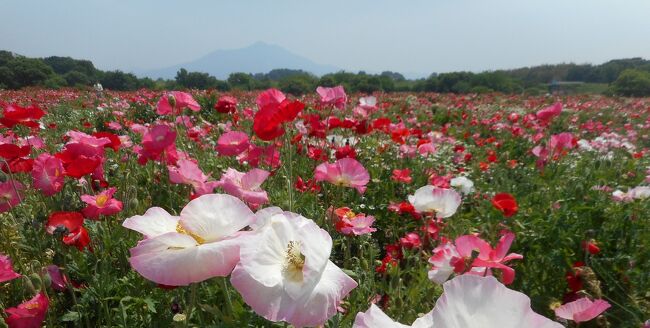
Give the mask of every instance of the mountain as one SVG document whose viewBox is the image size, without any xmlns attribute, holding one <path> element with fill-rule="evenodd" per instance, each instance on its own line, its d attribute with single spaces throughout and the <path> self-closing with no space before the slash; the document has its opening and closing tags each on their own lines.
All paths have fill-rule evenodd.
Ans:
<svg viewBox="0 0 650 328">
<path fill-rule="evenodd" d="M 324 65 L 318 64 L 305 57 L 295 54 L 279 46 L 269 44 L 262 42 L 258 42 L 246 47 L 238 49 L 222 50 L 218 50 L 211 53 L 194 61 L 159 69 L 138 71 L 135 71 L 136 75 L 143 77 L 173 79 L 180 68 L 184 68 L 190 72 L 196 71 L 208 73 L 220 79 L 226 79 L 232 72 L 259 73 L 266 73 L 273 69 L 281 68 L 296 69 L 301 69 L 312 73 L 318 75 L 339 71 L 339 68 L 329 65 Z"/>
</svg>

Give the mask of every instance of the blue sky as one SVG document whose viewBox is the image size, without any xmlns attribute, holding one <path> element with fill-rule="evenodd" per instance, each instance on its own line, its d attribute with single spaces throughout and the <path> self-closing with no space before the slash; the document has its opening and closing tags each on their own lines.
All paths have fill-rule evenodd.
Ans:
<svg viewBox="0 0 650 328">
<path fill-rule="evenodd" d="M 115 0 L 2 0 L 0 4 L 0 48 L 29 56 L 61 55 L 90 59 L 101 69 L 148 69 L 164 67 L 193 60 L 217 49 L 240 48 L 258 41 L 276 44 L 321 64 L 329 64 L 349 70 L 383 71 L 388 70 L 424 74 L 463 70 L 476 71 L 563 62 L 599 63 L 616 58 L 639 57 L 650 58 L 650 0 L 608 0 L 482 0 L 416 0 L 394 1 L 372 0 L 332 0 L 328 1 L 268 0 L 229 1 Z"/>
</svg>

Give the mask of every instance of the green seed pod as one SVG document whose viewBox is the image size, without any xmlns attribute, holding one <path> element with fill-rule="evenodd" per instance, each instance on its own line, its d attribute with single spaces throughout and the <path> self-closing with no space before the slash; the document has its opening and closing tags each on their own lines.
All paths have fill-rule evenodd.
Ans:
<svg viewBox="0 0 650 328">
<path fill-rule="evenodd" d="M 42 287 L 43 286 L 43 282 L 39 274 L 33 273 L 28 276 L 29 280 L 30 280 L 32 285 L 35 290 L 40 290 Z"/>
</svg>

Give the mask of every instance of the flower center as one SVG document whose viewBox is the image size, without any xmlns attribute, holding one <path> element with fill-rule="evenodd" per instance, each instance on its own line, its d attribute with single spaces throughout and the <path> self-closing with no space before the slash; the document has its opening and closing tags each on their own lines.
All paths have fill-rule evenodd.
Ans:
<svg viewBox="0 0 650 328">
<path fill-rule="evenodd" d="M 300 242 L 296 241 L 289 241 L 286 252 L 285 259 L 285 263 L 283 269 L 283 271 L 290 280 L 297 282 L 301 282 L 303 279 L 303 274 L 302 270 L 304 266 L 305 260 L 305 256 L 301 252 Z"/>
<path fill-rule="evenodd" d="M 333 184 L 340 186 L 349 186 L 350 184 L 348 180 L 343 176 L 341 176 L 337 178 L 335 183 Z"/>
<path fill-rule="evenodd" d="M 179 233 L 184 234 L 190 236 L 195 239 L 195 241 L 199 244 L 203 244 L 205 243 L 205 239 L 195 234 L 184 229 L 179 222 L 178 224 L 177 222 L 176 231 Z"/>
<path fill-rule="evenodd" d="M 99 207 L 103 207 L 106 203 L 109 198 L 107 195 L 103 195 L 103 194 L 96 197 L 96 205 Z"/>
</svg>

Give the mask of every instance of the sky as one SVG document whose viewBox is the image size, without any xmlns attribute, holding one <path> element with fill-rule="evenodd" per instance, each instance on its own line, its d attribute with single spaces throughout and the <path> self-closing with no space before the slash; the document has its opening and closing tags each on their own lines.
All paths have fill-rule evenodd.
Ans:
<svg viewBox="0 0 650 328">
<path fill-rule="evenodd" d="M 216 50 L 242 48 L 258 41 L 275 44 L 320 64 L 332 65 L 351 71 L 364 70 L 370 72 L 389 70 L 425 76 L 433 72 L 478 71 L 567 62 L 598 64 L 616 58 L 643 57 L 650 60 L 650 0 L 414 0 L 391 1 L 379 0 L 331 0 L 327 1 L 289 0 L 242 0 L 238 1 L 202 0 L 0 0 L 0 48 L 31 57 L 58 55 L 92 60 L 99 69 L 139 70 L 160 68 L 191 61 Z"/>
</svg>

